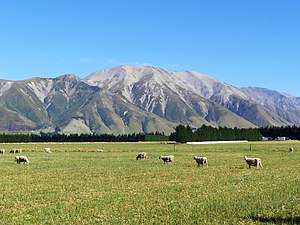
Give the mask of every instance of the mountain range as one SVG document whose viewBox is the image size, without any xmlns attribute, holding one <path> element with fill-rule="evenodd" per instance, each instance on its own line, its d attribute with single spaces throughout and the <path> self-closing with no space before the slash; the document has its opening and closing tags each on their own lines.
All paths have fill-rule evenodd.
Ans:
<svg viewBox="0 0 300 225">
<path fill-rule="evenodd" d="M 51 132 L 58 128 L 62 133 L 107 133 L 112 134 L 162 132 L 171 133 L 178 124 L 187 124 L 193 127 L 199 127 L 203 125 L 235 127 L 256 127 L 273 126 L 300 125 L 300 98 L 264 88 L 252 87 L 238 88 L 201 73 L 189 71 L 182 72 L 170 71 L 150 66 L 132 66 L 126 65 L 104 70 L 97 71 L 82 79 L 72 74 L 63 75 L 55 78 L 34 78 L 16 81 L 12 80 L 0 80 L 0 132 Z"/>
</svg>

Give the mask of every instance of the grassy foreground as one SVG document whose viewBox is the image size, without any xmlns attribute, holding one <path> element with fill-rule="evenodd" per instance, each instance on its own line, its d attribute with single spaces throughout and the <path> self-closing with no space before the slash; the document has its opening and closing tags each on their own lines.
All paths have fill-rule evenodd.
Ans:
<svg viewBox="0 0 300 225">
<path fill-rule="evenodd" d="M 0 224 L 275 224 L 300 224 L 300 142 L 256 142 L 251 144 L 253 151 L 249 150 L 250 143 L 236 144 L 222 144 L 194 146 L 190 145 L 177 145 L 174 152 L 174 145 L 129 143 L 68 143 L 56 144 L 52 143 L 44 144 L 2 144 L 0 148 L 5 148 L 7 153 L 11 148 L 23 148 L 23 155 L 29 156 L 30 164 L 24 165 L 14 164 L 14 154 L 6 153 L 0 156 L 1 189 L 0 196 Z M 250 157 L 261 157 L 264 168 L 260 169 L 253 168 L 249 169 L 243 159 L 244 154 Z M 193 159 L 194 155 L 208 157 L 209 167 L 198 167 Z M 157 156 L 172 153 L 175 157 L 175 162 L 171 164 L 164 164 Z M 136 161 L 135 156 L 141 151 L 146 152 L 150 158 L 142 161 Z M 48 154 L 42 152 L 44 147 L 51 147 L 54 153 Z M 290 146 L 294 147 L 294 153 L 287 152 Z"/>
</svg>

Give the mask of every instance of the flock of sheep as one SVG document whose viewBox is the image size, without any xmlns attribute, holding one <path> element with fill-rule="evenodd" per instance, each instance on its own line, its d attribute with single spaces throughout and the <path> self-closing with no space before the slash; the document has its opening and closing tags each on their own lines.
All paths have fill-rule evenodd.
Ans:
<svg viewBox="0 0 300 225">
<path fill-rule="evenodd" d="M 249 158 L 246 156 L 244 156 L 244 160 L 245 160 L 249 167 L 254 166 L 258 168 L 260 167 L 263 168 L 260 158 Z M 200 167 L 200 165 L 202 166 L 206 165 L 208 168 L 208 161 L 207 157 L 203 157 L 195 156 L 193 158 Z M 172 155 L 168 155 L 166 156 L 159 156 L 159 160 L 160 159 L 165 163 L 172 163 L 174 160 L 174 156 Z M 136 156 L 137 161 L 138 160 L 147 159 L 147 154 L 144 152 L 140 153 Z"/>
<path fill-rule="evenodd" d="M 251 166 L 259 168 L 263 168 L 262 163 L 260 158 L 249 158 L 246 156 L 244 156 L 244 159 L 247 164 L 248 164 L 249 168 L 251 168 Z M 208 168 L 208 161 L 207 157 L 203 157 L 195 156 L 193 158 L 199 166 L 202 165 L 202 166 L 206 165 Z M 25 164 L 29 164 L 29 158 L 28 160 L 27 156 L 16 156 L 15 158 L 15 162 L 19 164 L 21 163 Z M 159 160 L 160 159 L 165 163 L 172 163 L 174 160 L 174 156 L 172 155 L 168 155 L 166 156 L 159 156 Z M 141 160 L 146 159 L 148 158 L 146 153 L 145 152 L 141 152 L 136 156 L 136 160 Z M 22 150 L 20 149 L 14 149 L 10 150 L 10 153 L 16 154 L 17 153 L 22 153 Z M 44 152 L 47 153 L 52 153 L 51 148 L 44 148 Z M 4 154 L 5 153 L 5 149 L 0 149 L 0 154 Z M 293 152 L 294 151 L 293 147 L 289 147 L 289 152 Z"/>
<path fill-rule="evenodd" d="M 258 168 L 263 168 L 262 163 L 260 158 L 249 158 L 246 156 L 244 156 L 244 159 L 250 169 L 251 167 L 252 166 Z M 193 158 L 199 166 L 202 165 L 202 166 L 206 165 L 208 168 L 208 161 L 207 157 L 203 157 L 195 156 Z M 159 160 L 160 159 L 165 163 L 169 163 L 174 161 L 174 157 L 173 155 L 169 155 L 167 156 L 159 156 Z M 147 154 L 144 152 L 140 153 L 136 156 L 137 161 L 138 160 L 145 159 L 147 158 Z M 289 147 L 289 152 L 293 152 L 294 151 L 293 147 Z"/>
<path fill-rule="evenodd" d="M 29 164 L 29 160 L 27 156 L 15 156 L 15 162 L 19 164 Z M 18 153 L 22 153 L 22 149 L 11 149 L 9 153 L 17 154 Z M 48 153 L 52 153 L 51 149 L 49 148 L 44 148 L 44 152 Z M 4 154 L 5 153 L 5 149 L 0 149 L 0 154 Z"/>
<path fill-rule="evenodd" d="M 246 156 L 243 157 L 250 169 L 251 167 L 252 166 L 258 168 L 263 168 L 262 163 L 260 158 L 249 158 Z M 203 157 L 195 156 L 193 158 L 199 166 L 202 165 L 202 166 L 206 165 L 208 168 L 208 161 L 207 157 Z M 160 159 L 165 163 L 173 162 L 174 161 L 174 157 L 173 155 L 169 155 L 167 156 L 159 156 L 159 160 Z M 138 160 L 141 159 L 145 159 L 147 158 L 147 154 L 144 152 L 140 153 L 136 156 L 137 161 Z M 292 153 L 294 151 L 293 147 L 291 147 L 287 150 Z"/>
</svg>

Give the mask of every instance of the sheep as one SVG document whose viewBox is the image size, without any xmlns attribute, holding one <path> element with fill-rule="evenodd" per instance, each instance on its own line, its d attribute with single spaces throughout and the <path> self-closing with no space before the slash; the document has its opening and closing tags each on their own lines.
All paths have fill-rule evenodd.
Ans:
<svg viewBox="0 0 300 225">
<path fill-rule="evenodd" d="M 23 163 L 28 164 L 29 164 L 29 161 L 27 157 L 25 156 L 16 156 L 15 158 L 15 162 L 19 164 L 21 163 L 25 164 Z"/>
<path fill-rule="evenodd" d="M 207 157 L 202 157 L 194 156 L 193 159 L 197 162 L 198 166 L 202 165 L 203 167 L 205 163 L 208 168 L 208 161 Z"/>
<path fill-rule="evenodd" d="M 261 159 L 259 158 L 249 158 L 246 156 L 244 156 L 244 159 L 249 166 L 249 168 L 252 166 L 256 166 L 258 169 L 259 167 L 263 168 L 261 161 Z"/>
<path fill-rule="evenodd" d="M 5 153 L 5 149 L 0 149 L 0 154 L 4 154 Z"/>
<path fill-rule="evenodd" d="M 147 156 L 145 152 L 141 152 L 143 153 L 139 153 L 136 157 L 136 160 L 139 160 L 140 158 L 140 160 L 148 158 L 147 157 Z"/>
<path fill-rule="evenodd" d="M 290 151 L 291 153 L 294 151 L 293 147 L 290 147 L 289 149 L 289 153 Z"/>
<path fill-rule="evenodd" d="M 44 152 L 48 153 L 52 153 L 51 148 L 44 148 Z"/>
<path fill-rule="evenodd" d="M 22 151 L 22 149 L 11 149 L 10 152 L 11 153 L 15 154 L 16 153 L 21 153 Z"/>
<path fill-rule="evenodd" d="M 22 153 L 22 149 L 15 149 L 15 153 Z"/>
<path fill-rule="evenodd" d="M 168 155 L 170 156 L 159 156 L 159 159 L 162 159 L 164 162 L 165 163 L 173 162 L 174 160 L 174 156 L 172 155 Z"/>
</svg>

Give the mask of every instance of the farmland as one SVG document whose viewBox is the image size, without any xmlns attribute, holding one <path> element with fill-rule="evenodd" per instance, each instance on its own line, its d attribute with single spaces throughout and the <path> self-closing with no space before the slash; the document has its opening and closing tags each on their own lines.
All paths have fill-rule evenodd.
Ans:
<svg viewBox="0 0 300 225">
<path fill-rule="evenodd" d="M 253 142 L 251 152 L 249 143 L 202 145 L 179 145 L 128 143 L 55 143 L 1 144 L 1 148 L 6 149 L 6 153 L 0 156 L 1 187 L 0 198 L 0 224 L 264 224 L 281 223 L 292 224 L 300 223 L 300 142 Z M 14 148 L 23 148 L 23 155 L 29 156 L 30 164 L 26 165 L 13 163 L 15 154 L 7 153 Z M 249 168 L 243 159 L 244 154 L 250 157 L 258 157 L 262 159 L 263 169 Z M 193 159 L 193 155 L 206 156 L 209 161 L 209 167 L 198 167 Z M 176 158 L 174 163 L 164 164 L 157 156 L 173 154 Z M 138 152 L 146 152 L 150 159 L 138 161 L 134 158 Z M 47 154 L 43 152 L 43 147 L 51 147 L 53 154 Z M 287 152 L 291 145 L 294 149 L 293 153 Z"/>
</svg>

